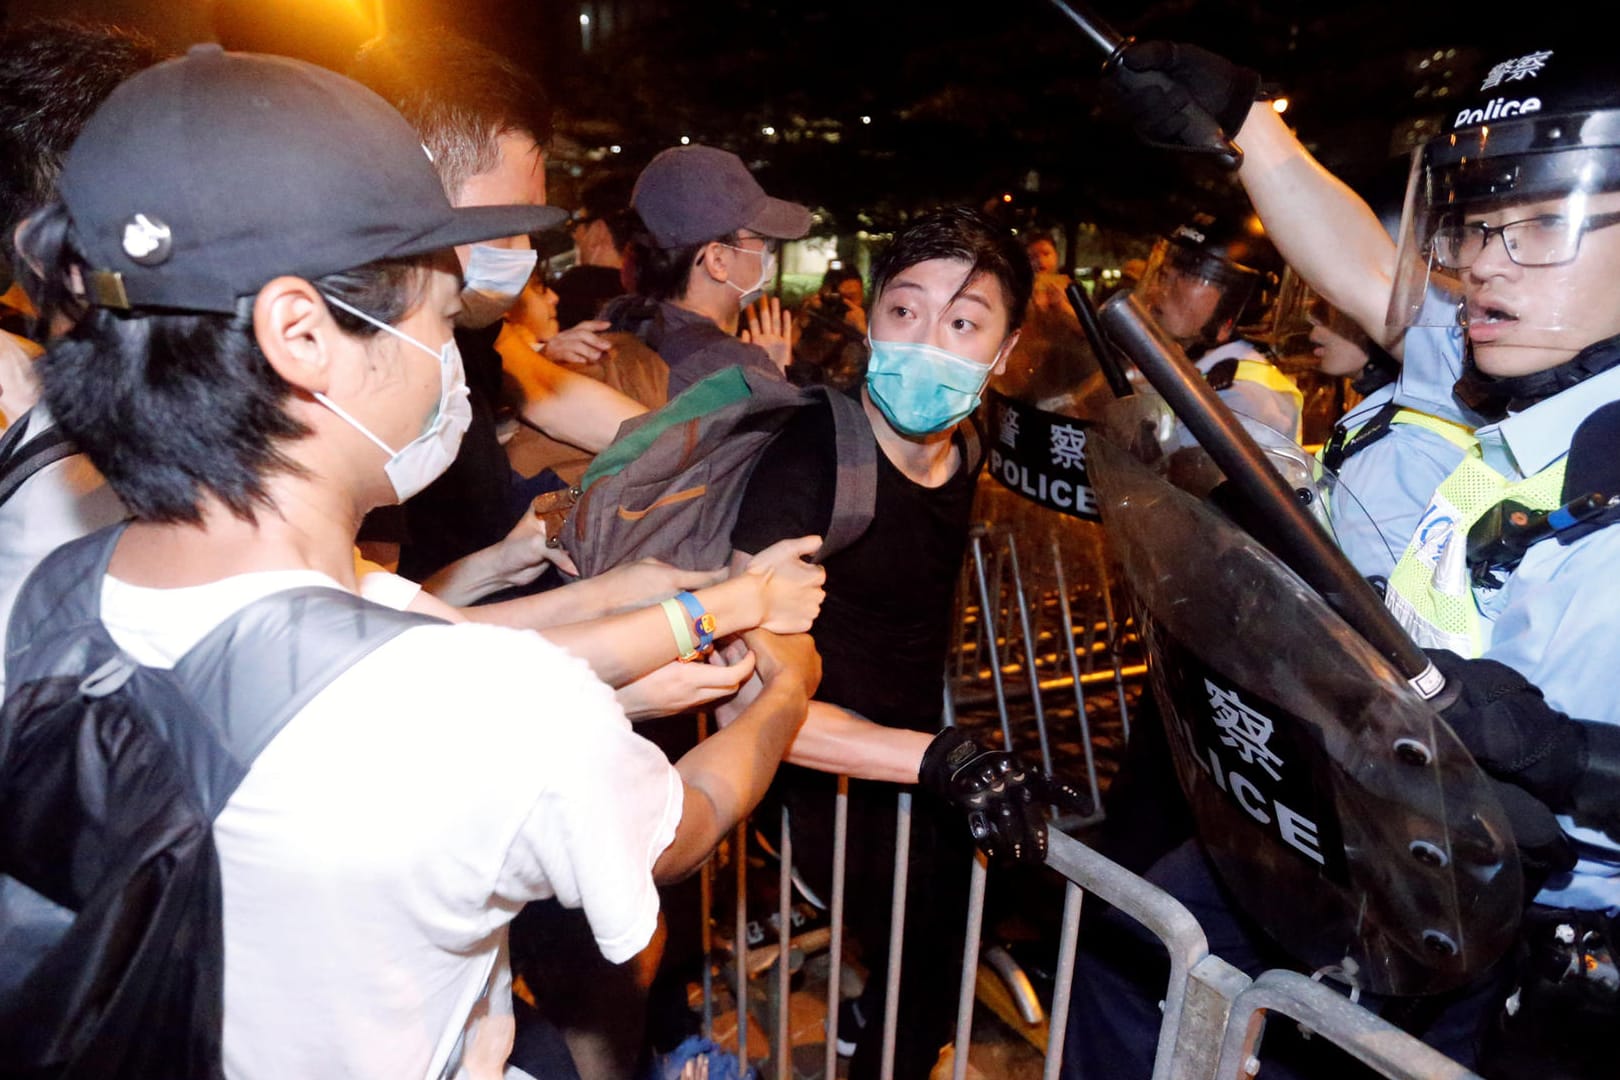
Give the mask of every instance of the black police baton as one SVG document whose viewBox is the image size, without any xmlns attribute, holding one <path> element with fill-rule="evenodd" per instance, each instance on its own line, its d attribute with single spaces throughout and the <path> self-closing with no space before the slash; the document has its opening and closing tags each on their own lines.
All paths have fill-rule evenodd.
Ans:
<svg viewBox="0 0 1620 1080">
<path fill-rule="evenodd" d="M 1120 64 L 1121 53 L 1136 39 L 1121 35 L 1078 0 L 1051 0 L 1052 4 L 1077 27 L 1105 56 L 1101 74 L 1114 79 L 1128 94 L 1158 91 L 1166 94 L 1181 90 L 1169 77 L 1157 72 L 1136 72 Z M 1236 169 L 1242 161 L 1242 151 L 1230 142 L 1216 121 L 1201 109 L 1189 103 L 1183 113 L 1186 123 L 1178 144 L 1169 148 L 1214 156 L 1225 168 Z"/>
<path fill-rule="evenodd" d="M 1098 321 L 1096 309 L 1088 295 L 1080 284 L 1071 282 L 1065 292 L 1110 388 L 1116 398 L 1130 396 L 1133 392 L 1117 348 L 1102 331 Z"/>
<path fill-rule="evenodd" d="M 1395 667 L 1421 697 L 1430 700 L 1444 688 L 1445 679 L 1384 606 L 1377 595 L 1302 505 L 1251 437 L 1177 345 L 1154 321 L 1138 298 L 1126 292 L 1104 302 L 1099 317 L 1104 330 L 1132 360 L 1242 496 L 1272 531 L 1268 545 L 1348 623 Z"/>
</svg>

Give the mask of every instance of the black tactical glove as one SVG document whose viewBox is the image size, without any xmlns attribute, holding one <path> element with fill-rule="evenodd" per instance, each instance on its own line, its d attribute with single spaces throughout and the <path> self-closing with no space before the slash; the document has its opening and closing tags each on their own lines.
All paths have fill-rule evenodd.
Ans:
<svg viewBox="0 0 1620 1080">
<path fill-rule="evenodd" d="M 1093 809 L 1088 797 L 1040 772 L 1029 768 L 1013 753 L 983 748 L 957 727 L 943 729 L 925 750 L 919 770 L 919 784 L 965 812 L 972 838 L 991 860 L 1043 862 L 1047 846 L 1045 808 L 1049 805 L 1088 815 Z"/>
<path fill-rule="evenodd" d="M 1177 149 L 1212 150 L 1206 134 L 1208 120 L 1213 120 L 1227 138 L 1235 136 L 1242 126 L 1261 83 L 1259 74 L 1194 45 L 1164 41 L 1146 41 L 1129 44 L 1103 81 L 1104 103 L 1128 117 L 1140 138 L 1150 143 Z"/>
<path fill-rule="evenodd" d="M 1620 728 L 1574 719 L 1548 705 L 1541 692 L 1514 669 L 1491 659 L 1466 660 L 1446 650 L 1426 650 L 1427 655 L 1448 681 L 1438 705 L 1442 717 L 1488 774 L 1524 789 L 1555 812 L 1571 814 L 1579 822 L 1620 838 Z"/>
</svg>

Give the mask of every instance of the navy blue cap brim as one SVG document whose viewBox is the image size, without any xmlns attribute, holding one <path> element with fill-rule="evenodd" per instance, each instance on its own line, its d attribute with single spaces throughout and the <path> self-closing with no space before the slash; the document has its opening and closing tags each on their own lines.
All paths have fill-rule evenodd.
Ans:
<svg viewBox="0 0 1620 1080">
<path fill-rule="evenodd" d="M 390 255 L 400 257 L 423 254 L 464 244 L 475 243 L 548 231 L 564 224 L 569 218 L 568 212 L 558 207 L 514 205 L 456 207 L 452 216 L 444 225 L 425 233 L 402 245 Z"/>
</svg>

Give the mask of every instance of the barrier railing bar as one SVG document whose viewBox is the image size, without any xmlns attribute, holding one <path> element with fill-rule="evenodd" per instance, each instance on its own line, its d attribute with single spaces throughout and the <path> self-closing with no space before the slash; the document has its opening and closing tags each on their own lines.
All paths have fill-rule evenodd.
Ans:
<svg viewBox="0 0 1620 1080">
<path fill-rule="evenodd" d="M 896 840 L 887 972 L 880 1080 L 893 1080 L 897 1019 L 904 937 L 905 907 L 909 870 L 911 794 L 903 790 L 897 796 Z"/>
<path fill-rule="evenodd" d="M 748 1067 L 747 1045 L 748 1025 L 748 985 L 746 913 L 746 887 L 747 865 L 746 844 L 749 819 L 739 823 L 735 835 L 736 904 L 734 934 L 735 981 L 737 1037 L 737 1055 L 741 1073 L 746 1074 Z"/>
<path fill-rule="evenodd" d="M 1101 800 L 1089 719 L 1089 712 L 1083 691 L 1083 684 L 1075 648 L 1070 603 L 1063 563 L 1057 537 L 1050 538 L 1069 667 L 1073 686 L 1089 787 L 1093 808 L 1101 808 Z"/>
<path fill-rule="evenodd" d="M 1049 775 L 1052 771 L 1052 762 L 1037 669 L 1037 642 L 1032 629 L 1026 594 L 1022 577 L 1015 538 L 1009 534 L 1006 541 L 1020 626 L 1023 636 L 1027 676 L 1038 737 L 1043 770 Z M 1006 749 L 1013 749 L 1010 739 Z"/>
<path fill-rule="evenodd" d="M 1359 1005 L 1354 1004 L 1330 987 L 1295 971 L 1275 970 L 1262 973 L 1232 1003 L 1218 1063 L 1220 1076 L 1254 1075 L 1248 1065 L 1252 1061 L 1258 1069 L 1258 1053 L 1268 1010 L 1290 1017 L 1385 1076 L 1401 1080 L 1478 1080 L 1476 1074 Z"/>
<path fill-rule="evenodd" d="M 988 862 L 982 852 L 975 852 L 970 871 L 968 910 L 965 941 L 963 947 L 963 965 L 959 991 L 953 1062 L 953 1080 L 965 1080 L 973 1016 Z"/>
<path fill-rule="evenodd" d="M 1124 738 L 1128 741 L 1130 734 L 1130 727 L 1125 688 L 1121 665 L 1121 648 L 1112 591 L 1106 570 L 1105 556 L 1100 541 L 1095 546 L 1097 564 L 1105 567 L 1100 578 L 1110 658 L 1114 675 Z"/>
<path fill-rule="evenodd" d="M 706 1040 L 713 1040 L 714 1007 L 713 1003 L 714 983 L 713 966 L 714 962 L 713 929 L 711 918 L 713 911 L 713 879 L 714 867 L 712 858 L 705 860 L 700 869 L 700 946 L 703 960 L 701 977 L 702 1007 L 701 1033 Z M 700 742 L 708 735 L 708 713 L 700 710 L 697 714 L 697 735 Z"/>
<path fill-rule="evenodd" d="M 792 900 L 792 840 L 788 807 L 784 805 L 781 809 L 779 859 L 778 951 L 776 979 L 776 1020 L 773 1044 L 777 1080 L 791 1080 L 791 1036 L 789 1020 L 790 992 L 790 961 L 792 930 L 791 912 Z"/>
<path fill-rule="evenodd" d="M 1063 833 L 1053 830 L 1050 834 L 1046 864 L 1073 881 L 1085 881 L 1090 892 L 1148 928 L 1165 944 L 1171 966 L 1153 1076 L 1155 1080 L 1169 1080 L 1178 1034 L 1185 1021 L 1202 1019 L 1199 1013 L 1183 1016 L 1190 974 L 1201 961 L 1212 961 L 1206 970 L 1206 979 L 1219 986 L 1230 972 L 1229 983 L 1248 978 L 1218 958 L 1210 956 L 1205 934 L 1190 911 L 1166 892 L 1147 884 L 1134 874 Z M 1220 1028 L 1199 1033 L 1212 1045 L 1218 1041 Z"/>
<path fill-rule="evenodd" d="M 986 704 L 994 700 L 994 692 L 978 691 L 966 691 L 955 694 L 956 707 L 974 707 Z M 1042 679 L 1039 685 L 1042 693 L 1071 687 L 1075 684 L 1071 675 Z M 1081 674 L 1080 681 L 1083 686 L 1115 681 L 1117 676 L 1113 670 Z M 1123 665 L 1119 670 L 1119 676 L 1130 681 L 1144 677 L 1148 670 L 1145 664 Z M 1028 690 L 1015 686 L 1007 688 L 1006 695 L 1008 702 L 1021 700 L 1027 695 Z"/>
<path fill-rule="evenodd" d="M 1043 1080 L 1057 1080 L 1060 1072 L 1078 940 L 1078 930 L 1084 891 L 1071 880 L 1065 887 L 1065 901 L 1062 918 L 1052 1004 L 1049 1014 L 1047 1049 L 1043 1066 Z"/>
<path fill-rule="evenodd" d="M 838 779 L 834 819 L 832 896 L 830 902 L 830 943 L 826 1030 L 827 1036 L 824 1059 L 824 1077 L 829 1080 L 836 1076 L 837 1061 L 838 1015 L 841 1002 L 843 943 L 843 918 L 848 821 L 849 777 L 840 775 Z"/>
<path fill-rule="evenodd" d="M 1000 723 L 1004 738 L 1004 746 L 1010 748 L 1013 743 L 994 625 L 993 608 L 985 573 L 982 536 L 976 533 L 972 538 L 972 553 L 981 606 L 981 623 L 987 628 L 986 642 Z"/>
</svg>

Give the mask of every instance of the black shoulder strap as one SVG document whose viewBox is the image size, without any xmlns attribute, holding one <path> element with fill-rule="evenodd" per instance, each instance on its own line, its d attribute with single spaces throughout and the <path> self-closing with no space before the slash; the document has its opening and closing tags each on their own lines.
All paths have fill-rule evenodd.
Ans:
<svg viewBox="0 0 1620 1080">
<path fill-rule="evenodd" d="M 251 603 L 205 636 L 178 663 L 173 671 L 195 703 L 199 714 L 211 723 L 220 743 L 236 761 L 242 775 L 283 726 L 326 686 L 374 650 L 411 627 L 440 623 L 437 619 L 384 607 L 342 590 L 321 586 L 308 586 L 276 593 Z M 209 813 L 218 814 L 234 788 L 214 791 Z"/>
<path fill-rule="evenodd" d="M 813 560 L 818 562 L 847 547 L 860 537 L 870 525 L 875 512 L 877 479 L 876 444 L 870 423 L 858 401 L 835 389 L 826 389 L 824 393 L 830 407 L 834 423 L 837 466 L 832 517 L 822 545 Z"/>
<path fill-rule="evenodd" d="M 50 465 L 76 453 L 77 449 L 62 431 L 54 425 L 24 444 L 31 413 L 24 413 L 0 439 L 0 506 L 4 504 L 29 478 Z"/>
<path fill-rule="evenodd" d="M 432 618 L 382 607 L 339 589 L 311 586 L 276 593 L 251 603 L 213 629 L 182 658 L 172 673 L 193 706 L 192 713 L 231 760 L 222 763 L 206 753 L 179 753 L 191 770 L 194 789 L 211 815 L 218 813 L 254 759 L 286 722 L 330 682 L 376 648 L 411 627 L 436 623 Z M 7 686 L 14 687 L 35 679 L 83 672 L 88 658 L 111 656 L 83 678 L 81 689 L 92 696 L 106 696 L 146 669 L 116 647 L 100 618 L 100 591 L 111 557 L 126 524 L 120 523 L 59 547 L 32 573 L 17 597 L 7 637 Z M 195 736 L 172 733 L 165 737 L 195 746 Z M 180 717 L 158 718 L 165 725 Z"/>
<path fill-rule="evenodd" d="M 1349 457 L 1386 436 L 1391 429 L 1392 423 L 1401 410 L 1401 405 L 1391 402 L 1381 407 L 1367 422 L 1353 431 L 1341 425 L 1336 426 L 1322 453 L 1322 463 L 1328 469 L 1336 472 Z"/>
</svg>

